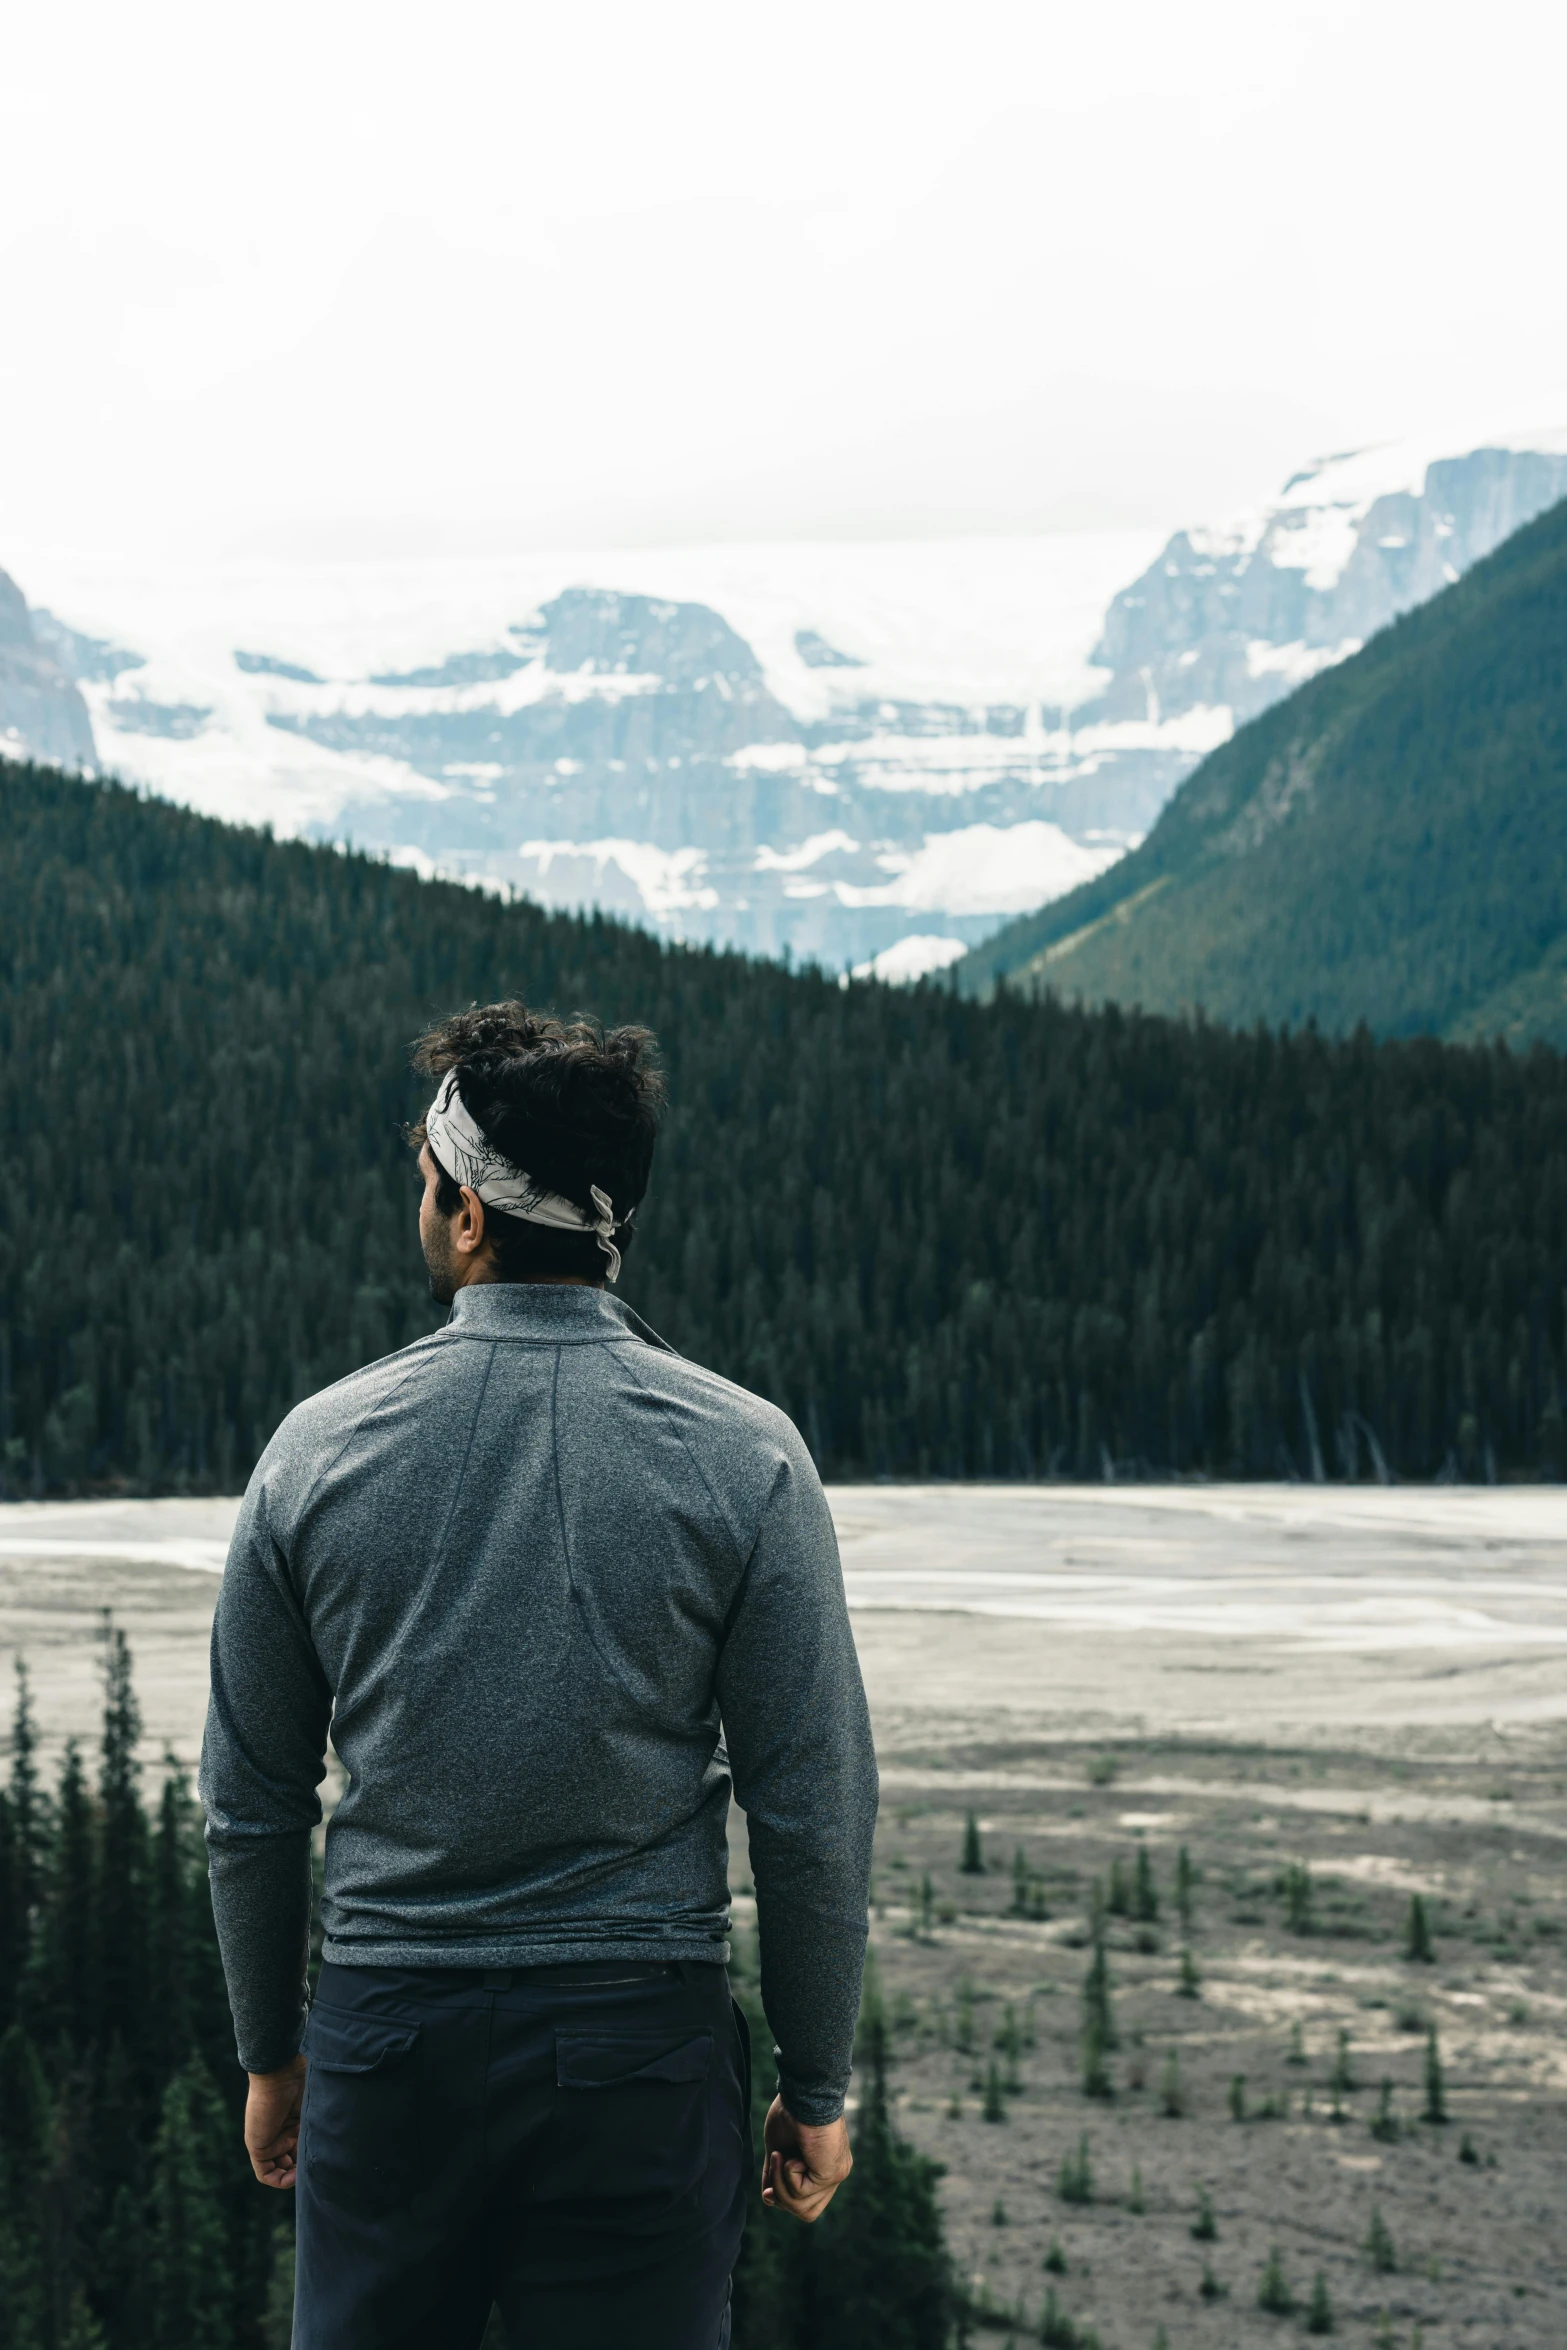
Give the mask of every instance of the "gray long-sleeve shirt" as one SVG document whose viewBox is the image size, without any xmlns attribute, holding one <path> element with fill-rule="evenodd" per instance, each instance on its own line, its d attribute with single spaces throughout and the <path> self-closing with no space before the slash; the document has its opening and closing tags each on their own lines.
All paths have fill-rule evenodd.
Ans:
<svg viewBox="0 0 1567 2350">
<path fill-rule="evenodd" d="M 830 1514 L 809 1454 L 785 1414 L 671 1351 L 616 1299 L 588 1287 L 496 1285 L 464 1287 L 444 1330 L 344 1379 L 290 1413 L 253 1474 L 236 1526 L 213 1626 L 211 1696 L 201 1770 L 215 1913 L 243 2065 L 265 2071 L 287 2061 L 302 2041 L 312 1832 L 329 1728 L 349 1784 L 327 1827 L 324 1909 L 327 1957 L 335 1963 L 494 1967 L 615 1959 L 724 1960 L 727 1956 L 726 1824 L 731 1782 L 748 1816 L 766 2011 L 778 2044 L 782 2093 L 799 2120 L 822 2123 L 841 2111 L 859 1995 L 878 1781 Z"/>
</svg>

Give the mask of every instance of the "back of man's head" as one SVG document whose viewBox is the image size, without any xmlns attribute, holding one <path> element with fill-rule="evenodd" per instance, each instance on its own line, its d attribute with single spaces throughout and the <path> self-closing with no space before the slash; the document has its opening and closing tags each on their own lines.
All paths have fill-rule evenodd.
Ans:
<svg viewBox="0 0 1567 2350">
<path fill-rule="evenodd" d="M 591 1215 L 595 1185 L 611 1200 L 621 1254 L 634 1236 L 627 1223 L 646 1192 L 664 1095 L 650 1031 L 635 1026 L 609 1030 L 583 1018 L 564 1022 L 514 1001 L 473 1008 L 441 1022 L 417 1040 L 414 1067 L 437 1079 L 454 1070 L 462 1103 L 495 1149 L 541 1191 L 559 1195 Z M 497 1279 L 601 1279 L 606 1261 L 594 1232 L 560 1229 L 490 1209 L 485 1218 Z M 437 1156 L 441 1174 L 436 1203 L 449 1216 L 462 1203 L 459 1187 Z M 422 1125 L 411 1132 L 416 1147 L 426 1139 Z"/>
</svg>

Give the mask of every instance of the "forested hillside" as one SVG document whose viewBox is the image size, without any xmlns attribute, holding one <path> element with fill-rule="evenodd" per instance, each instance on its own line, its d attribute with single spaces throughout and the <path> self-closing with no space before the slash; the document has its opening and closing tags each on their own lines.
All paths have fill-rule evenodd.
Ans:
<svg viewBox="0 0 1567 2350">
<path fill-rule="evenodd" d="M 1248 1475 L 1561 1473 L 1567 1199 L 1567 1064 L 1555 1054 L 1246 1034 L 1158 1019 L 837 983 L 499 901 L 327 851 L 280 843 L 44 769 L 0 765 L 0 1452 L 8 1493 L 234 1489 L 293 1400 L 432 1324 L 414 1231 L 415 1177 L 398 1128 L 423 1107 L 405 1045 L 433 1013 L 503 993 L 650 1023 L 664 1040 L 673 1107 L 624 1293 L 676 1346 L 781 1402 L 833 1476 L 1033 1476 L 1186 1471 Z"/>
<path fill-rule="evenodd" d="M 983 994 L 1000 976 L 1071 999 L 1176 1011 L 1199 1005 L 1223 1021 L 1305 1022 L 1346 1033 L 1363 1019 L 1379 1034 L 1567 1040 L 1567 502 L 1516 534 L 1454 586 L 1244 728 L 1187 779 L 1141 848 L 1098 881 L 999 932 L 963 965 L 964 990 Z"/>
</svg>

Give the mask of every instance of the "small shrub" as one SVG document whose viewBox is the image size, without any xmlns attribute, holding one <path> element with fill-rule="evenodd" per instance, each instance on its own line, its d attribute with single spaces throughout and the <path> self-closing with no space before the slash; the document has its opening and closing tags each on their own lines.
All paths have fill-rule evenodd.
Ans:
<svg viewBox="0 0 1567 2350">
<path fill-rule="evenodd" d="M 1218 2232 L 1211 2196 L 1206 2186 L 1200 2186 L 1197 2215 L 1190 2227 L 1190 2235 L 1199 2242 L 1211 2242 L 1217 2240 Z"/>
<path fill-rule="evenodd" d="M 1338 2034 L 1336 2055 L 1333 2071 L 1330 2077 L 1330 2086 L 1337 2098 L 1354 2092 L 1357 2086 L 1351 2063 L 1348 2031 L 1342 2028 Z"/>
<path fill-rule="evenodd" d="M 1231 2118 L 1238 2123 L 1247 2120 L 1246 2075 L 1236 2074 L 1232 2077 L 1228 2097 L 1228 2105 Z"/>
<path fill-rule="evenodd" d="M 1004 2123 L 1007 2117 L 1002 2080 L 998 2066 L 992 2057 L 986 2074 L 983 2097 L 982 2117 L 985 2122 L 995 2124 Z"/>
<path fill-rule="evenodd" d="M 1458 2154 L 1459 2163 L 1472 2166 L 1479 2166 L 1480 2156 L 1470 2133 L 1466 2130 L 1461 2137 Z"/>
<path fill-rule="evenodd" d="M 1258 2291 L 1258 2306 L 1267 2313 L 1284 2316 L 1291 2314 L 1295 2307 L 1295 2301 L 1285 2276 L 1279 2247 L 1275 2245 L 1270 2251 Z"/>
<path fill-rule="evenodd" d="M 1201 2298 L 1210 2304 L 1228 2296 L 1229 2287 L 1217 2277 L 1210 2264 L 1205 2258 L 1198 2290 Z"/>
<path fill-rule="evenodd" d="M 1118 1856 L 1112 1863 L 1108 1889 L 1107 1906 L 1110 1915 L 1120 1918 L 1127 1918 L 1131 1915 L 1132 1893 L 1124 1863 Z"/>
<path fill-rule="evenodd" d="M 966 1817 L 960 1863 L 960 1872 L 967 1875 L 981 1875 L 984 1870 L 984 1859 L 980 1834 L 975 1814 L 971 1810 Z"/>
<path fill-rule="evenodd" d="M 994 2202 L 991 2217 L 991 2224 L 996 2227 L 1006 2227 L 1009 2223 L 1009 2218 L 1003 2201 L 998 2197 Z"/>
<path fill-rule="evenodd" d="M 1052 2237 L 1043 2260 L 1043 2269 L 1053 2275 L 1066 2275 L 1068 2268 L 1066 2257 L 1058 2239 Z"/>
<path fill-rule="evenodd" d="M 1139 2166 L 1134 2165 L 1128 2194 L 1126 2207 L 1129 2213 L 1140 2216 L 1145 2213 L 1146 2208 L 1142 2178 Z"/>
<path fill-rule="evenodd" d="M 1201 1997 L 1201 1978 L 1190 1947 L 1182 1949 L 1179 1979 L 1177 1985 L 1177 1995 L 1193 2000 Z"/>
<path fill-rule="evenodd" d="M 1417 2000 L 1407 1997 L 1400 2001 L 1395 2012 L 1395 2026 L 1402 2032 L 1423 2034 L 1429 2029 L 1429 2018 L 1423 2005 Z"/>
<path fill-rule="evenodd" d="M 1308 2334 L 1321 2335 L 1331 2334 L 1335 2329 L 1335 2317 L 1324 2274 L 1319 2269 L 1315 2276 L 1312 2293 L 1305 2320 L 1305 2329 Z"/>
<path fill-rule="evenodd" d="M 1118 1774 L 1119 1765 L 1116 1757 L 1112 1755 L 1097 1755 L 1090 1758 L 1087 1767 L 1087 1777 L 1090 1784 L 1096 1787 L 1106 1787 L 1113 1783 Z"/>
<path fill-rule="evenodd" d="M 1401 2127 L 1393 2108 L 1393 2083 L 1386 2078 L 1382 2084 L 1378 2109 L 1370 2124 L 1370 2133 L 1380 2143 L 1396 2143 L 1401 2135 Z"/>
<path fill-rule="evenodd" d="M 1160 2104 L 1162 2113 L 1169 2118 L 1181 2118 L 1186 2110 L 1186 2096 L 1180 2072 L 1178 2052 L 1172 2047 L 1167 2054 L 1160 2085 Z"/>
<path fill-rule="evenodd" d="M 1303 2028 L 1300 2021 L 1296 2020 L 1292 2025 L 1288 2052 L 1285 2061 L 1293 2067 L 1304 2067 L 1308 2062 L 1304 2041 Z"/>
</svg>

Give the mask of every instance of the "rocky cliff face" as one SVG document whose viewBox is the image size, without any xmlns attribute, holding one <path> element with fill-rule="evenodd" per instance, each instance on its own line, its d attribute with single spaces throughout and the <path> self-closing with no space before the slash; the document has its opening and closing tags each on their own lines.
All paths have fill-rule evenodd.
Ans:
<svg viewBox="0 0 1567 2350">
<path fill-rule="evenodd" d="M 1567 495 L 1567 450 L 1484 447 L 1429 462 L 1402 450 L 1331 459 L 1293 478 L 1274 507 L 1224 529 L 1178 532 L 1148 571 L 1114 598 L 1094 660 L 1112 676 L 1093 713 L 1107 719 L 1166 721 L 1198 708 L 1226 708 L 1238 725 L 1453 581 L 1530 519 Z"/>
<path fill-rule="evenodd" d="M 7 574 L 0 570 L 0 755 L 35 758 L 64 766 L 91 769 L 97 762 L 89 711 L 74 676 L 63 666 L 39 623 L 47 616 L 32 614 L 21 591 Z"/>
</svg>

